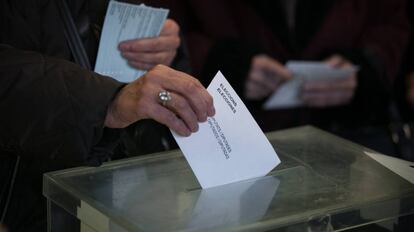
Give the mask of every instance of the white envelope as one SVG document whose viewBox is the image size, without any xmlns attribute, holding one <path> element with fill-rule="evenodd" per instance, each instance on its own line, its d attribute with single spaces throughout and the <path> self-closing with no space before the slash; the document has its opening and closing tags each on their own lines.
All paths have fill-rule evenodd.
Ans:
<svg viewBox="0 0 414 232">
<path fill-rule="evenodd" d="M 222 74 L 219 71 L 207 89 L 213 98 L 216 111 L 216 116 L 208 118 L 208 121 L 200 124 L 198 133 L 194 133 L 189 137 L 182 137 L 173 132 L 172 133 L 202 187 L 207 188 L 231 183 L 253 178 L 264 176 L 280 163 L 280 161 L 274 149 L 241 100 Z"/>
</svg>

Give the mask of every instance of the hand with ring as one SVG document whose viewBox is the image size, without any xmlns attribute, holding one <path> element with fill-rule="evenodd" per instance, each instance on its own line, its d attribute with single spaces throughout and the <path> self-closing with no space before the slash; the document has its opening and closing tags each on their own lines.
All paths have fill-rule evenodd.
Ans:
<svg viewBox="0 0 414 232">
<path fill-rule="evenodd" d="M 198 131 L 198 123 L 206 121 L 208 117 L 214 116 L 215 112 L 212 98 L 210 95 L 198 80 L 182 72 L 176 71 L 164 65 L 157 65 L 137 80 L 125 86 L 117 95 L 108 108 L 105 123 L 105 127 L 116 128 L 123 128 L 139 120 L 146 119 L 153 119 L 167 126 L 182 136 L 188 136 L 193 132 Z"/>
</svg>

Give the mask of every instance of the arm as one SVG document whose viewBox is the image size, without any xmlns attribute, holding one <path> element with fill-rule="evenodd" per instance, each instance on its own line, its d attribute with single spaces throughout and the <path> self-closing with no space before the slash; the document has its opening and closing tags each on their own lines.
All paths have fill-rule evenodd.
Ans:
<svg viewBox="0 0 414 232">
<path fill-rule="evenodd" d="M 53 159 L 64 159 L 72 161 L 67 164 L 88 159 L 89 152 L 92 146 L 97 143 L 102 136 L 106 112 L 109 104 L 123 84 L 111 79 L 80 68 L 74 64 L 64 61 L 45 57 L 37 53 L 25 52 L 6 46 L 0 46 L 0 93 L 1 97 L 0 112 L 0 148 L 16 155 L 57 156 Z"/>
<path fill-rule="evenodd" d="M 104 127 L 113 128 L 123 128 L 137 121 L 144 119 L 153 119 L 167 126 L 183 136 L 187 136 L 198 130 L 198 122 L 202 122 L 215 113 L 212 98 L 198 80 L 184 73 L 173 70 L 165 66 L 159 65 L 153 68 L 138 80 L 124 86 L 120 83 L 114 80 L 80 68 L 72 63 L 43 57 L 38 54 L 19 51 L 9 47 L 0 46 L 0 77 L 1 83 L 0 92 L 1 100 L 0 109 L 2 113 L 0 117 L 0 149 L 9 153 L 28 155 L 45 155 L 74 161 L 74 154 L 78 155 L 76 161 L 90 160 L 91 149 L 99 142 L 102 137 Z M 163 90 L 171 92 L 172 99 L 165 105 L 161 105 L 157 95 Z M 73 162 L 64 162 L 68 165 L 73 165 Z"/>
</svg>

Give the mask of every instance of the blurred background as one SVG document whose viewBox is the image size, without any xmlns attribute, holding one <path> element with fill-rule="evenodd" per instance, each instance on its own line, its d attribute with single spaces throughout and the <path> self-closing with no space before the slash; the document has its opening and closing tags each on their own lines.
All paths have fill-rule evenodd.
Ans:
<svg viewBox="0 0 414 232">
<path fill-rule="evenodd" d="M 168 0 L 158 1 L 145 1 L 149 5 L 169 8 L 171 18 L 177 21 L 181 28 L 185 56 L 189 64 L 187 70 L 207 85 L 218 70 L 222 71 L 245 102 L 262 128 L 265 132 L 307 124 L 311 124 L 386 154 L 410 160 L 414 159 L 414 141 L 412 136 L 414 116 L 414 52 L 412 30 L 414 19 L 414 5 L 413 1 L 395 0 L 380 0 L 376 1 L 364 0 L 260 0 L 256 1 L 240 0 L 208 0 Z M 302 87 L 301 96 L 305 102 L 305 106 L 286 109 L 264 110 L 262 106 L 272 93 L 285 83 L 287 78 L 285 63 L 291 60 L 319 61 L 331 64 L 340 69 L 353 65 L 359 67 L 359 71 L 352 76 L 337 83 L 305 83 Z"/>
</svg>

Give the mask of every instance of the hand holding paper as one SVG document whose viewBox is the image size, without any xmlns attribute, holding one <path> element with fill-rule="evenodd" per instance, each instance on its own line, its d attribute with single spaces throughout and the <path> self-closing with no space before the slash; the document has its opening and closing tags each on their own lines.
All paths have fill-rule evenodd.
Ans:
<svg viewBox="0 0 414 232">
<path fill-rule="evenodd" d="M 133 67 L 139 69 L 144 70 L 148 70 L 159 64 L 170 66 L 175 57 L 178 48 L 180 44 L 179 29 L 180 31 L 178 24 L 174 21 L 167 18 L 159 36 L 151 38 L 136 39 L 124 41 L 120 43 L 119 48 L 123 57 L 128 60 L 128 64 Z"/>
<path fill-rule="evenodd" d="M 137 5 L 114 1 L 110 1 L 106 15 L 102 32 L 95 68 L 95 72 L 112 77 L 122 82 L 131 82 L 144 74 L 146 70 L 139 70 L 134 68 L 129 65 L 128 60 L 121 56 L 118 46 L 122 41 L 134 40 L 138 38 L 144 38 L 157 37 L 159 34 L 168 14 L 168 10 L 149 7 L 142 5 Z M 132 54 L 128 54 L 127 58 L 131 58 Z"/>
<path fill-rule="evenodd" d="M 352 99 L 354 95 L 357 84 L 356 72 L 354 72 L 347 75 L 344 73 L 343 78 L 339 78 L 332 80 L 328 77 L 327 79 L 317 80 L 305 80 L 301 93 L 301 97 L 304 102 L 305 106 L 316 107 L 323 107 L 336 106 L 345 104 L 349 103 Z M 354 65 L 347 60 L 341 56 L 335 55 L 325 61 L 324 63 L 335 69 L 339 72 L 345 70 L 350 70 L 354 69 Z M 331 76 L 335 77 L 336 74 Z"/>
<path fill-rule="evenodd" d="M 193 134 L 189 137 L 182 137 L 172 132 L 175 138 L 200 183 L 203 188 L 207 188 L 211 187 L 263 176 L 270 172 L 280 161 L 272 146 L 255 121 L 241 100 L 221 73 L 219 72 L 208 87 L 208 92 L 213 96 L 216 113 L 215 117 L 209 117 L 207 121 L 199 125 L 199 131 Z"/>
<path fill-rule="evenodd" d="M 181 135 L 187 136 L 197 130 L 198 122 L 205 121 L 208 116 L 214 116 L 214 109 L 212 99 L 205 88 L 202 86 L 198 80 L 186 74 L 162 65 L 158 65 L 152 69 L 141 78 L 129 84 L 122 88 L 108 108 L 105 123 L 105 127 L 116 128 L 123 128 L 139 120 L 150 118 L 155 120 L 169 127 Z M 160 91 L 169 91 L 173 97 L 170 102 L 164 107 L 158 98 Z"/>
<path fill-rule="evenodd" d="M 313 107 L 323 107 L 339 105 L 346 103 L 352 99 L 356 85 L 356 73 L 359 68 L 346 61 L 335 56 L 324 62 L 296 61 L 291 61 L 286 64 L 287 69 L 293 73 L 293 78 L 289 81 L 285 83 L 271 95 L 264 105 L 264 109 L 275 109 L 296 107 L 305 105 Z"/>
</svg>

